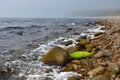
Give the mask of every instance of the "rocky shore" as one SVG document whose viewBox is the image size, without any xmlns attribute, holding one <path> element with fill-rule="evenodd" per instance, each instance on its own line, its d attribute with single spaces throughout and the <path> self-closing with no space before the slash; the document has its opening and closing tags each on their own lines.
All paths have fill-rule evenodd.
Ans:
<svg viewBox="0 0 120 80">
<path fill-rule="evenodd" d="M 75 39 L 76 43 L 76 45 L 68 48 L 66 47 L 55 47 L 49 50 L 42 58 L 42 60 L 45 64 L 52 65 L 62 66 L 62 68 L 61 72 L 65 72 L 72 71 L 76 72 L 79 74 L 81 74 L 81 76 L 77 76 L 75 75 L 71 77 L 68 78 L 68 80 L 120 80 L 120 19 L 118 18 L 111 18 L 101 21 L 97 21 L 93 23 L 105 26 L 105 28 L 100 28 L 103 30 L 105 30 L 105 32 L 98 32 L 94 33 L 95 38 L 91 39 L 89 39 L 85 37 L 77 39 Z M 91 56 L 88 56 L 76 58 L 71 58 L 71 56 L 69 56 L 75 52 L 79 52 L 77 51 L 85 51 L 91 53 L 95 53 Z M 70 44 L 72 44 L 72 41 L 68 41 L 64 44 L 67 44 L 67 46 Z M 46 72 L 49 73 L 50 71 L 48 68 Z M 49 78 L 44 80 L 53 80 Z"/>
</svg>

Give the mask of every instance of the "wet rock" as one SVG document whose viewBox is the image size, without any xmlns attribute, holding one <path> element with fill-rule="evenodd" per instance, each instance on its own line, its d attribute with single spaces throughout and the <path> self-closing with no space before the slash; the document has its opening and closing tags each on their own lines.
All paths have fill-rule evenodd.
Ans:
<svg viewBox="0 0 120 80">
<path fill-rule="evenodd" d="M 119 67 L 116 63 L 111 62 L 107 62 L 108 66 L 108 70 L 111 71 L 115 74 L 118 74 L 116 73 L 120 72 Z"/>
<path fill-rule="evenodd" d="M 106 79 L 108 78 L 102 75 L 98 75 L 94 77 L 90 80 L 108 80 L 110 79 Z"/>
<path fill-rule="evenodd" d="M 93 45 L 91 44 L 87 44 L 86 46 L 85 44 L 86 51 L 91 52 L 93 48 Z"/>
<path fill-rule="evenodd" d="M 11 69 L 6 69 L 8 70 L 1 70 L 0 73 L 0 80 L 7 80 L 11 79 L 12 75 Z"/>
<path fill-rule="evenodd" d="M 60 44 L 63 45 L 67 46 L 71 44 L 72 44 L 73 41 L 71 40 L 63 42 Z"/>
<path fill-rule="evenodd" d="M 43 70 L 45 71 L 43 72 L 48 73 L 52 71 L 52 69 L 48 68 L 47 68 Z"/>
<path fill-rule="evenodd" d="M 66 66 L 62 71 L 74 71 L 74 67 L 71 63 L 70 65 Z"/>
<path fill-rule="evenodd" d="M 26 77 L 22 76 L 21 77 L 17 77 L 16 80 L 26 80 Z"/>
<path fill-rule="evenodd" d="M 79 65 L 81 64 L 80 60 L 73 60 L 72 63 Z"/>
<path fill-rule="evenodd" d="M 74 52 L 79 51 L 79 50 L 77 46 L 73 47 L 69 47 L 66 51 L 70 54 Z"/>
<path fill-rule="evenodd" d="M 66 30 L 73 30 L 73 28 L 69 28 Z"/>
<path fill-rule="evenodd" d="M 112 54 L 113 53 L 108 50 L 103 50 L 105 51 L 100 51 L 93 56 L 93 57 L 97 58 L 104 57 L 108 57 L 112 55 Z"/>
<path fill-rule="evenodd" d="M 95 35 L 93 36 L 98 36 L 104 33 L 102 32 L 97 32 L 93 34 Z"/>
<path fill-rule="evenodd" d="M 79 76 L 73 76 L 71 77 L 70 77 L 66 80 L 80 80 L 82 78 Z"/>
<path fill-rule="evenodd" d="M 103 72 L 105 68 L 101 66 L 99 66 L 97 67 L 87 73 L 90 75 L 96 75 Z"/>
<path fill-rule="evenodd" d="M 20 36 L 25 35 L 25 32 L 21 31 L 20 31 L 15 34 L 20 35 L 22 35 Z"/>
<path fill-rule="evenodd" d="M 76 31 L 77 32 L 72 33 L 72 35 L 79 35 L 80 33 Z"/>
<path fill-rule="evenodd" d="M 115 78 L 115 80 L 120 80 L 120 78 L 116 77 L 118 78 Z"/>
<path fill-rule="evenodd" d="M 47 77 L 42 80 L 54 80 L 48 77 Z"/>
<path fill-rule="evenodd" d="M 63 66 L 64 65 L 69 61 L 69 56 L 65 50 L 60 47 L 55 47 L 51 49 L 42 57 L 42 62 L 46 64 L 53 65 Z"/>
<path fill-rule="evenodd" d="M 90 43 L 90 40 L 88 39 L 84 39 L 80 40 L 79 44 L 81 45 L 85 45 Z"/>
</svg>

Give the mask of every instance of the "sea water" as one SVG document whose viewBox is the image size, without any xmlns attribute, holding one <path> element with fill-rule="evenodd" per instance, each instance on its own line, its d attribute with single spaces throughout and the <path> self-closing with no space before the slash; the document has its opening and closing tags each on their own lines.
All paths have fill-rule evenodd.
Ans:
<svg viewBox="0 0 120 80">
<path fill-rule="evenodd" d="M 0 62 L 2 66 L 0 66 L 2 70 L 9 68 L 15 73 L 9 73 L 12 74 L 7 76 L 11 76 L 7 78 L 4 76 L 0 75 L 0 79 L 16 80 L 20 77 L 24 77 L 25 80 L 43 80 L 46 78 L 50 78 L 54 80 L 67 80 L 67 78 L 74 75 L 81 76 L 83 75 L 79 74 L 78 74 L 74 72 L 61 72 L 62 67 L 53 65 L 54 66 L 49 66 L 41 62 L 41 59 L 44 54 L 50 49 L 55 46 L 65 47 L 69 47 L 74 46 L 78 43 L 75 40 L 75 38 L 80 38 L 80 36 L 86 36 L 89 38 L 94 38 L 93 33 L 98 31 L 101 32 L 100 28 L 105 26 L 96 25 L 92 23 L 97 20 L 102 20 L 100 19 L 94 19 L 90 18 L 88 19 L 76 18 L 78 19 L 73 18 L 65 19 L 67 18 L 47 19 L 48 18 L 43 19 L 39 18 L 0 18 Z M 67 41 L 69 41 L 67 40 L 72 40 L 73 42 L 74 43 L 68 46 L 66 46 L 59 43 Z M 38 47 L 33 49 L 29 48 L 28 44 L 34 44 L 32 43 L 36 43 L 40 46 Z M 45 73 L 44 69 L 47 69 L 52 70 L 48 73 Z M 6 74 L 3 75 L 7 75 L 7 73 Z"/>
</svg>

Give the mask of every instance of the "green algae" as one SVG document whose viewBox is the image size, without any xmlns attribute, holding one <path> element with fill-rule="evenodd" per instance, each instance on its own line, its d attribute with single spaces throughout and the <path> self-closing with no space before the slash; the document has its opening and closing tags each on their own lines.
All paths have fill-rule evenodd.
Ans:
<svg viewBox="0 0 120 80">
<path fill-rule="evenodd" d="M 82 51 L 78 51 L 76 52 L 72 52 L 74 53 L 70 54 L 70 57 L 76 59 L 82 58 L 91 57 L 93 54 L 93 52 Z"/>
</svg>

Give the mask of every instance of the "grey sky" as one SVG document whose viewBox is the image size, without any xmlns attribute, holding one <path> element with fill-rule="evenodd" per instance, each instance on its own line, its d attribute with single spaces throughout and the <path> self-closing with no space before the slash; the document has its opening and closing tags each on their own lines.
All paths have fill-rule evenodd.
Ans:
<svg viewBox="0 0 120 80">
<path fill-rule="evenodd" d="M 0 0 L 0 17 L 64 17 L 68 15 L 72 16 L 72 14 L 77 13 L 83 12 L 84 14 L 84 11 L 105 10 L 116 10 L 120 9 L 120 0 Z M 82 15 L 83 14 L 79 15 L 82 16 Z"/>
</svg>

